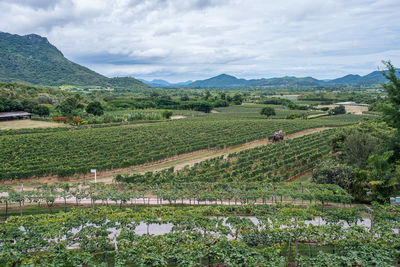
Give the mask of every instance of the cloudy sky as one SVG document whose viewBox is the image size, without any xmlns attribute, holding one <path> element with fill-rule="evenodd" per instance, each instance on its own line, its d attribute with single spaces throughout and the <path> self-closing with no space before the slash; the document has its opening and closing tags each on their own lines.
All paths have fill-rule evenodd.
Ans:
<svg viewBox="0 0 400 267">
<path fill-rule="evenodd" d="M 381 67 L 381 61 L 390 59 L 395 66 L 400 66 L 400 0 L 283 0 L 277 1 L 255 0 L 50 0 L 0 0 L 0 31 L 24 35 L 34 33 L 47 37 L 51 43 L 60 49 L 67 58 L 108 76 L 128 75 L 146 79 L 161 78 L 172 82 L 207 78 L 224 72 L 242 78 L 267 78 L 279 76 L 311 76 L 322 79 L 333 78 L 351 73 L 364 75 Z"/>
</svg>

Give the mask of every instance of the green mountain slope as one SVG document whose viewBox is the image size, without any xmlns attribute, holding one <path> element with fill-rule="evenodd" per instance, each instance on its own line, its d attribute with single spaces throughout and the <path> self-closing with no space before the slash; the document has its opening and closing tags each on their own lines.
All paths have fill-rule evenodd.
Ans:
<svg viewBox="0 0 400 267">
<path fill-rule="evenodd" d="M 131 77 L 117 78 L 108 78 L 87 68 L 73 62 L 64 57 L 63 54 L 44 37 L 34 34 L 22 36 L 0 32 L 0 81 L 13 81 L 26 82 L 34 84 L 57 86 L 62 85 L 93 86 L 100 86 L 145 88 L 149 86 Z"/>
</svg>

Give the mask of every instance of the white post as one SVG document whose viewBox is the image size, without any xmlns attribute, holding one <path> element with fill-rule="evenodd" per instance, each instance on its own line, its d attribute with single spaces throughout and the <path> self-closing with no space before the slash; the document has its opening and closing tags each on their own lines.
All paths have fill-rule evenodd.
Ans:
<svg viewBox="0 0 400 267">
<path fill-rule="evenodd" d="M 91 173 L 94 173 L 95 176 L 94 183 L 98 182 L 97 181 L 97 174 L 96 169 L 91 169 Z"/>
</svg>

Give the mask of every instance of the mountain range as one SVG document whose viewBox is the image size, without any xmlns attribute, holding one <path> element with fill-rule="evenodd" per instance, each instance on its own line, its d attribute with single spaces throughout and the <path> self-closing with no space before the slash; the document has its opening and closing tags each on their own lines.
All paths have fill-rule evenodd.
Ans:
<svg viewBox="0 0 400 267">
<path fill-rule="evenodd" d="M 173 87 L 196 88 L 277 88 L 321 87 L 366 86 L 378 85 L 386 80 L 380 71 L 376 71 L 364 76 L 350 74 L 336 79 L 328 80 L 319 80 L 312 77 L 304 77 L 300 78 L 296 77 L 288 76 L 276 78 L 247 79 L 240 79 L 230 75 L 222 74 L 205 80 L 189 81 L 178 83 L 169 83 L 168 81 L 157 79 L 150 81 L 142 80 L 138 80 L 132 77 L 123 77 L 109 78 L 71 61 L 64 57 L 61 51 L 51 44 L 46 38 L 35 34 L 31 34 L 23 36 L 2 32 L 0 32 L 0 81 L 10 82 L 9 81 L 27 82 L 32 84 L 56 86 L 64 85 L 87 86 L 98 86 L 118 88 L 146 89 L 151 87 Z"/>
<path fill-rule="evenodd" d="M 175 87 L 186 86 L 192 83 L 194 81 L 189 80 L 185 82 L 171 83 L 167 81 L 160 79 L 153 79 L 152 81 L 148 81 L 143 79 L 137 79 L 144 83 L 150 86 L 157 87 Z"/>
<path fill-rule="evenodd" d="M 227 87 L 250 88 L 259 87 L 263 88 L 296 87 L 328 87 L 351 86 L 371 86 L 386 82 L 386 78 L 383 76 L 381 71 L 374 71 L 364 76 L 350 74 L 340 78 L 329 80 L 319 80 L 312 77 L 301 77 L 301 78 L 290 76 L 275 78 L 270 78 L 252 79 L 248 80 L 244 79 L 240 79 L 230 75 L 223 74 L 204 80 L 198 80 L 185 86 L 187 87 L 194 88 L 210 88 Z"/>
<path fill-rule="evenodd" d="M 75 63 L 65 58 L 63 54 L 45 38 L 35 34 L 31 34 L 23 36 L 2 32 L 0 32 L 0 81 L 11 82 L 9 81 L 26 82 L 33 84 L 56 86 L 64 85 L 87 86 L 95 86 L 133 88 L 150 88 L 138 80 L 131 77 L 126 77 L 108 78 L 85 67 Z"/>
</svg>

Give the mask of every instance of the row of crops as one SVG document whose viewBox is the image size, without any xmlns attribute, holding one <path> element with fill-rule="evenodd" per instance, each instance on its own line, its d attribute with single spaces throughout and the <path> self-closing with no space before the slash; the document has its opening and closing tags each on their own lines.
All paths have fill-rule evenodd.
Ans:
<svg viewBox="0 0 400 267">
<path fill-rule="evenodd" d="M 125 177 L 117 177 L 118 181 L 149 184 L 159 184 L 172 182 L 176 183 L 189 182 L 235 182 L 252 181 L 277 182 L 291 178 L 304 172 L 314 167 L 318 161 L 330 153 L 330 137 L 335 133 L 335 129 L 332 129 L 276 143 L 258 147 L 231 154 L 226 158 L 223 156 L 201 162 L 190 168 L 186 168 L 173 172 L 171 169 L 153 173 L 150 172 L 143 175 L 139 174 L 135 174 Z"/>
<path fill-rule="evenodd" d="M 43 184 L 32 190 L 14 190 L 9 187 L 2 187 L 0 200 L 4 205 L 6 218 L 10 206 L 15 205 L 19 206 L 20 215 L 23 215 L 24 205 L 35 205 L 39 207 L 51 209 L 57 200 L 63 202 L 66 211 L 67 204 L 80 205 L 84 202 L 93 206 L 115 204 L 121 207 L 127 205 L 150 204 L 150 198 L 157 199 L 151 202 L 152 205 L 172 204 L 205 205 L 214 205 L 218 204 L 233 205 L 259 204 L 291 202 L 312 203 L 321 203 L 323 208 L 328 203 L 338 203 L 347 204 L 351 203 L 351 196 L 343 189 L 335 185 L 288 183 L 277 184 L 253 182 L 237 183 L 195 183 L 164 184 L 152 186 L 122 183 L 106 185 L 102 184 L 84 183 L 71 184 L 65 183 Z"/>
<path fill-rule="evenodd" d="M 68 176 L 88 173 L 92 167 L 100 170 L 98 171 L 127 167 L 160 160 L 181 154 L 203 149 L 223 148 L 271 136 L 277 129 L 283 129 L 288 134 L 310 128 L 325 126 L 341 126 L 354 123 L 345 116 L 339 117 L 335 120 L 279 120 L 219 119 L 211 116 L 207 117 L 173 121 L 166 123 L 126 127 L 93 128 L 78 130 L 62 130 L 46 133 L 38 133 L 0 136 L 0 179 L 14 179 L 48 175 Z"/>
<path fill-rule="evenodd" d="M 5 266 L 205 266 L 348 266 L 395 266 L 400 260 L 400 236 L 396 232 L 400 226 L 400 212 L 399 208 L 375 207 L 369 215 L 358 209 L 346 209 L 336 208 L 323 211 L 313 206 L 303 207 L 287 205 L 254 205 L 232 206 L 143 207 L 120 209 L 105 207 L 75 209 L 69 212 L 50 215 L 11 217 L 0 224 L 0 265 Z"/>
</svg>

